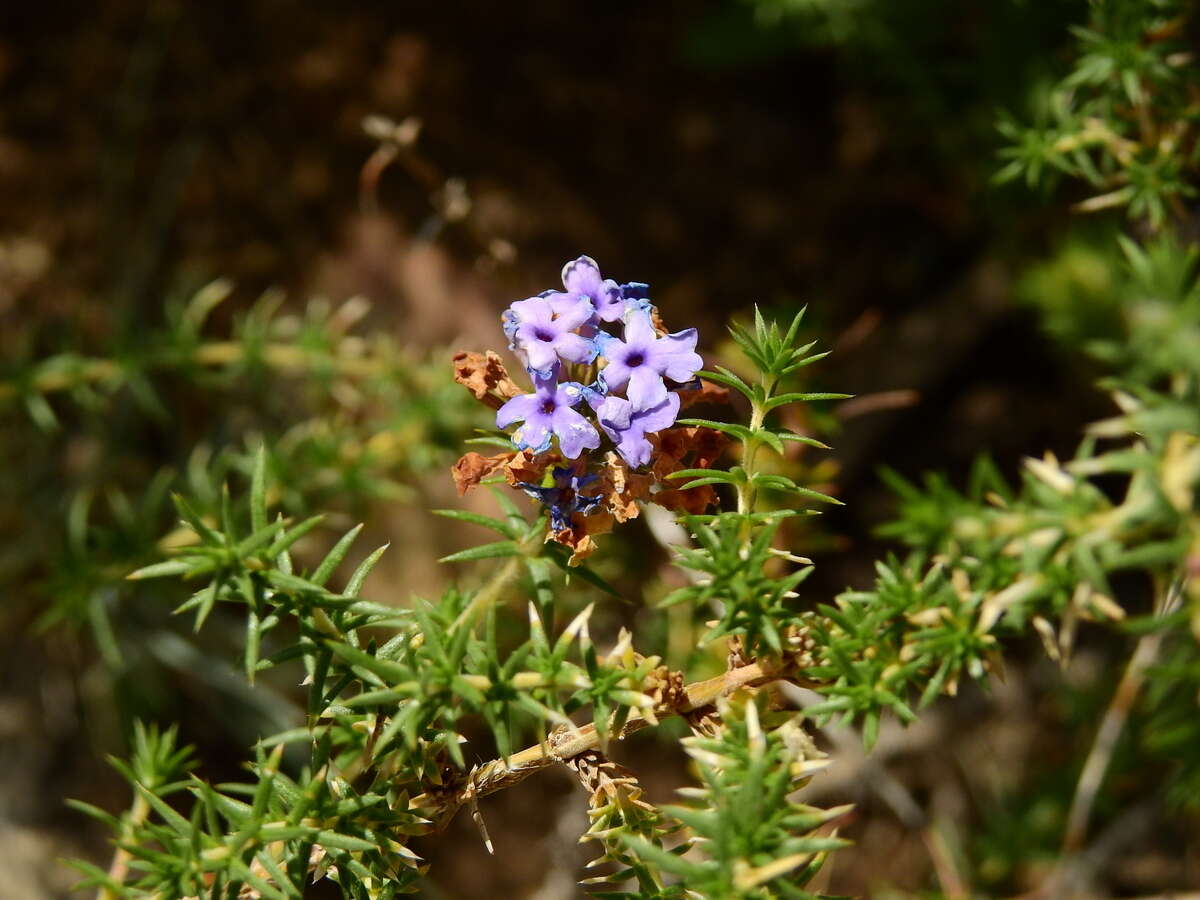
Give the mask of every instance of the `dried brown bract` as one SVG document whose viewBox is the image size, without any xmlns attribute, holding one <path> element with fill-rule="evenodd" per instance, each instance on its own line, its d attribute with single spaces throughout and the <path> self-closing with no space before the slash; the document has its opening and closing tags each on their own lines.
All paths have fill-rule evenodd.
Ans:
<svg viewBox="0 0 1200 900">
<path fill-rule="evenodd" d="M 507 466 L 517 454 L 510 452 L 488 457 L 476 452 L 468 452 L 452 466 L 451 471 L 459 496 L 464 495 L 484 479 Z"/>
<path fill-rule="evenodd" d="M 668 474 L 681 468 L 711 468 L 729 444 L 729 436 L 710 428 L 686 426 L 665 430 L 658 435 L 658 452 L 653 469 L 656 475 L 661 478 Z"/>
<path fill-rule="evenodd" d="M 452 466 L 451 471 L 459 494 L 462 495 L 493 474 L 502 473 L 508 484 L 515 487 L 524 484 L 536 484 L 540 482 L 546 470 L 560 459 L 556 452 L 537 454 L 527 450 L 501 453 L 493 456 L 487 456 L 474 452 L 468 452 Z"/>
<path fill-rule="evenodd" d="M 517 487 L 523 484 L 536 484 L 540 483 L 547 469 L 561 461 L 561 457 L 555 452 L 536 453 L 527 449 L 508 454 L 510 458 L 504 466 L 504 474 L 507 482 L 510 486 Z"/>
<path fill-rule="evenodd" d="M 648 498 L 654 479 L 649 475 L 635 473 L 615 452 L 609 452 L 606 456 L 599 474 L 598 495 L 603 497 L 603 507 L 613 518 L 616 522 L 624 522 L 638 517 L 640 510 L 637 501 Z"/>
<path fill-rule="evenodd" d="M 576 512 L 571 519 L 571 527 L 548 532 L 546 540 L 556 542 L 572 549 L 572 555 L 568 561 L 568 565 L 574 566 L 595 552 L 598 546 L 594 536 L 612 531 L 614 520 L 612 516 L 606 513 L 596 513 L 587 516 Z"/>
<path fill-rule="evenodd" d="M 467 351 L 460 351 L 453 356 L 455 381 L 470 390 L 475 397 L 493 409 L 498 409 L 508 400 L 525 392 L 511 379 L 499 355 L 492 351 L 482 353 Z"/>
<path fill-rule="evenodd" d="M 718 497 L 711 484 L 683 490 L 675 486 L 677 482 L 667 480 L 667 476 L 684 468 L 711 468 L 729 443 L 728 437 L 712 429 L 701 427 L 680 427 L 665 430 L 656 437 L 657 450 L 651 469 L 653 477 L 665 486 L 650 498 L 656 503 L 671 510 L 691 514 L 700 514 L 718 503 Z"/>
<path fill-rule="evenodd" d="M 575 772 L 581 784 L 588 793 L 592 806 L 601 806 L 610 801 L 622 801 L 636 805 L 648 813 L 657 814 L 655 807 L 641 799 L 643 791 L 634 773 L 609 759 L 598 750 L 588 750 L 566 760 L 566 765 Z"/>
<path fill-rule="evenodd" d="M 681 390 L 679 394 L 681 403 L 681 409 L 687 409 L 693 406 L 702 404 L 729 405 L 730 401 L 730 389 L 702 379 L 700 388 L 696 390 Z"/>
</svg>

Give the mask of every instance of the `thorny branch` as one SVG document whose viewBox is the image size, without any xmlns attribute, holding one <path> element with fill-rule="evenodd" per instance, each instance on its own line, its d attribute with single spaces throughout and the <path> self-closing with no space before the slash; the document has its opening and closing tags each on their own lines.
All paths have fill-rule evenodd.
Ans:
<svg viewBox="0 0 1200 900">
<path fill-rule="evenodd" d="M 600 736 L 594 722 L 574 728 L 559 727 L 544 741 L 505 758 L 499 758 L 474 769 L 463 783 L 447 791 L 428 792 L 414 798 L 410 806 L 427 812 L 434 831 L 444 829 L 463 806 L 476 799 L 518 784 L 534 773 L 601 746 Z M 657 718 L 688 714 L 711 706 L 718 699 L 745 688 L 762 686 L 784 677 L 784 670 L 762 662 L 732 668 L 722 675 L 686 686 L 680 703 L 654 712 Z M 653 723 L 644 714 L 634 713 L 616 738 L 620 740 Z"/>
</svg>

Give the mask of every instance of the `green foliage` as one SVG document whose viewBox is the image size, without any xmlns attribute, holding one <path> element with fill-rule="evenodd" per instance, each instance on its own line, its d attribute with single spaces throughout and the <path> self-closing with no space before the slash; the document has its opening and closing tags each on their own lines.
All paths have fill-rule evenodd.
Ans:
<svg viewBox="0 0 1200 900">
<path fill-rule="evenodd" d="M 1200 718 L 1195 711 L 1200 698 L 1200 647 L 1197 640 L 1183 627 L 1185 615 L 1178 615 L 1167 647 L 1159 664 L 1151 671 L 1140 725 L 1137 749 L 1164 766 L 1169 774 L 1167 785 L 1168 798 L 1173 805 L 1193 811 L 1200 808 L 1200 755 L 1196 749 L 1200 744 Z"/>
<path fill-rule="evenodd" d="M 1067 244 L 1051 259 L 1029 271 L 1020 290 L 1025 299 L 1042 311 L 1047 330 L 1069 347 L 1083 347 L 1111 372 L 1104 384 L 1148 396 L 1145 392 L 1173 382 L 1173 391 L 1158 391 L 1160 404 L 1173 394 L 1186 406 L 1191 403 L 1193 386 L 1200 374 L 1196 348 L 1200 342 L 1200 283 L 1196 278 L 1197 248 L 1181 244 L 1177 238 L 1165 235 L 1141 245 L 1119 236 L 1120 258 L 1105 252 L 1109 244 L 1077 239 Z"/>
<path fill-rule="evenodd" d="M 180 763 L 169 751 L 142 751 L 125 771 L 140 799 L 123 823 L 119 844 L 136 857 L 141 876 L 121 883 L 89 869 L 90 881 L 122 896 L 235 896 L 244 883 L 270 896 L 298 896 L 308 865 L 336 873 L 348 896 L 388 896 L 413 889 L 415 856 L 406 846 L 410 836 L 425 829 L 425 811 L 409 803 L 415 790 L 461 787 L 469 773 L 460 738 L 464 720 L 483 719 L 500 754 L 511 755 L 517 738 L 545 734 L 545 724 L 565 725 L 572 710 L 591 709 L 601 739 L 653 705 L 643 690 L 658 661 L 634 656 L 627 646 L 601 656 L 587 633 L 588 608 L 551 643 L 534 607 L 530 609 L 528 639 L 514 644 L 498 635 L 495 602 L 522 562 L 540 579 L 547 577 L 540 539 L 529 548 L 529 524 L 495 520 L 501 532 L 524 535 L 499 578 L 474 595 L 450 591 L 436 605 L 418 601 L 407 611 L 358 599 L 359 587 L 384 548 L 368 556 L 338 593 L 326 586 L 346 556 L 359 529 L 349 531 L 311 572 L 295 571 L 288 549 L 318 522 L 314 517 L 295 524 L 279 518 L 269 520 L 265 450 L 258 455 L 244 515 L 226 492 L 219 523 L 209 524 L 178 497 L 179 514 L 194 537 L 168 559 L 133 572 L 133 580 L 168 578 L 205 582 L 176 612 L 193 612 L 198 630 L 218 603 L 238 604 L 246 610 L 244 661 L 247 675 L 302 658 L 309 692 L 307 726 L 262 740 L 249 785 L 189 784 L 192 813 L 184 817 L 162 799 L 182 788 L 159 773 Z M 291 778 L 279 771 L 283 746 L 298 742 L 310 745 L 310 763 Z M 272 655 L 259 652 L 287 619 L 294 624 L 294 636 Z M 372 637 L 382 627 L 396 632 L 381 646 Z M 426 793 L 427 805 L 437 808 L 437 796 Z"/>
<path fill-rule="evenodd" d="M 698 609 L 718 608 L 721 620 L 704 635 L 703 643 L 737 635 L 750 656 L 764 652 L 782 656 L 789 630 L 794 631 L 802 624 L 801 614 L 788 603 L 795 595 L 794 590 L 812 571 L 811 566 L 804 566 L 782 578 L 768 573 L 783 560 L 773 546 L 781 520 L 779 515 L 765 516 L 752 541 L 747 546 L 742 533 L 742 519 L 735 515 L 717 516 L 708 523 L 700 517 L 685 518 L 699 544 L 697 548 L 680 547 L 678 565 L 702 575 L 699 583 L 678 589 L 664 599 L 663 606 L 686 602 Z"/>
<path fill-rule="evenodd" d="M 122 823 L 117 852 L 126 854 L 133 877 L 119 880 L 90 866 L 80 886 L 99 887 L 109 896 L 236 897 L 246 888 L 272 898 L 302 897 L 311 864 L 341 883 L 348 897 L 390 897 L 413 891 L 416 883 L 415 858 L 400 841 L 417 830 L 418 819 L 406 811 L 404 795 L 393 792 L 345 795 L 341 781 L 307 774 L 295 781 L 279 771 L 283 747 L 278 745 L 269 755 L 260 750 L 249 769 L 255 783 L 212 786 L 198 779 L 161 785 L 133 767 L 124 772 L 135 791 L 135 804 Z M 192 816 L 182 816 L 166 798 L 185 789 L 192 795 Z M 169 771 L 162 766 L 151 773 L 161 779 Z"/>
<path fill-rule="evenodd" d="M 821 722 L 839 714 L 843 722 L 862 719 L 864 743 L 870 748 L 877 738 L 881 714 L 891 711 L 907 723 L 917 719 L 906 698 L 914 689 L 921 691 L 921 705 L 928 705 L 942 690 L 953 692 L 963 671 L 978 679 L 983 673 L 995 639 L 976 629 L 974 604 L 958 595 L 936 569 L 918 582 L 911 569 L 902 568 L 893 561 L 891 565 L 879 564 L 875 590 L 839 594 L 835 606 L 821 605 L 814 627 L 819 637 L 817 659 L 806 675 L 823 683 L 818 690 L 830 698 L 807 709 Z"/>
<path fill-rule="evenodd" d="M 84 625 L 92 630 L 113 672 L 120 672 L 162 633 L 162 621 L 140 618 L 139 586 L 123 581 L 126 572 L 155 560 L 179 535 L 162 535 L 172 515 L 171 492 L 184 494 L 192 516 L 212 523 L 221 517 L 223 486 L 232 479 L 251 477 L 260 447 L 268 445 L 265 467 L 272 477 L 273 503 L 294 516 L 312 508 L 358 512 L 373 500 L 411 501 L 413 486 L 432 466 L 445 464 L 461 433 L 473 424 L 475 413 L 444 368 L 417 359 L 380 333 L 368 339 L 353 331 L 370 310 L 358 299 L 336 308 L 314 301 L 300 315 L 286 310 L 278 293 L 267 294 L 245 312 L 233 316 L 227 337 L 217 319 L 233 288 L 226 282 L 214 282 L 193 294 L 168 302 L 163 323 L 146 322 L 135 332 L 117 332 L 93 353 L 71 351 L 40 359 L 12 356 L 0 369 L 0 414 L 18 426 L 25 415 L 41 430 L 26 441 L 28 483 L 12 483 L 13 503 L 27 503 L 49 481 L 71 501 L 64 517 L 38 517 L 14 540 L 4 566 L 7 574 L 33 581 L 33 597 L 46 600 L 41 625 Z M 87 462 L 64 483 L 56 466 L 58 454 L 81 453 Z M 68 442 L 61 422 L 80 433 Z M 115 615 L 126 620 L 122 628 L 111 627 Z M 208 432 L 192 424 L 211 421 Z"/>
<path fill-rule="evenodd" d="M 1072 29 L 1077 43 L 1074 69 L 1054 86 L 1038 94 L 1033 125 L 1025 126 L 1008 116 L 998 126 L 1008 145 L 1000 153 L 1007 162 L 995 177 L 1000 183 L 1022 178 L 1030 187 L 1053 183 L 1065 175 L 1086 181 L 1095 194 L 1078 205 L 1085 212 L 1124 206 L 1130 217 L 1146 220 L 1157 230 L 1170 218 L 1181 219 L 1185 213 L 1184 200 L 1195 195 L 1195 65 L 1186 37 L 1188 5 L 1178 0 L 1098 0 L 1092 3 L 1091 25 Z"/>
<path fill-rule="evenodd" d="M 827 352 L 812 353 L 815 342 L 798 342 L 804 310 L 797 314 L 786 329 L 766 322 L 756 308 L 754 330 L 734 325 L 729 330 L 737 346 L 758 371 L 749 382 L 725 366 L 701 373 L 702 377 L 738 392 L 750 402 L 751 414 L 748 426 L 701 419 L 681 419 L 681 423 L 719 430 L 741 444 L 741 462 L 726 472 L 686 469 L 667 477 L 684 480 L 683 488 L 712 484 L 728 484 L 736 491 L 738 509 L 713 516 L 688 516 L 684 521 L 700 546 L 679 549 L 679 565 L 700 574 L 697 582 L 666 597 L 665 606 L 688 601 L 694 608 L 716 608 L 721 613 L 720 623 L 706 634 L 705 642 L 735 635 L 743 640 L 748 655 L 784 655 L 784 634 L 798 622 L 787 604 L 810 569 L 801 568 L 781 578 L 773 572 L 783 562 L 804 564 L 808 561 L 773 547 L 781 522 L 802 512 L 795 510 L 758 511 L 759 494 L 768 492 L 794 499 L 839 503 L 835 498 L 802 486 L 787 476 L 760 470 L 757 457 L 763 446 L 781 457 L 788 442 L 826 448 L 819 440 L 770 424 L 771 413 L 791 403 L 842 399 L 849 395 L 833 393 L 808 393 L 780 390 L 791 375 L 826 356 Z"/>
<path fill-rule="evenodd" d="M 347 896 L 385 896 L 414 888 L 419 865 L 408 844 L 413 834 L 438 827 L 478 793 L 502 785 L 532 757 L 541 766 L 560 758 L 541 748 L 585 740 L 562 759 L 594 759 L 590 769 L 579 764 L 593 794 L 591 835 L 606 847 L 602 859 L 620 867 L 603 882 L 636 881 L 645 896 L 682 897 L 661 857 L 679 824 L 640 799 L 640 789 L 602 756 L 607 741 L 699 703 L 655 657 L 636 653 L 626 631 L 609 653 L 601 653 L 588 632 L 589 606 L 555 636 L 549 630 L 559 606 L 555 569 L 568 569 L 562 547 L 544 541 L 545 520 L 528 521 L 506 500 L 502 519 L 456 510 L 442 515 L 490 529 L 503 539 L 452 555 L 447 562 L 501 559 L 494 578 L 475 592 L 448 591 L 436 605 L 417 599 L 406 610 L 364 600 L 357 593 L 384 547 L 369 555 L 338 591 L 331 586 L 361 528 L 349 530 L 310 570 L 298 567 L 290 550 L 320 523 L 320 516 L 295 521 L 272 513 L 270 498 L 282 496 L 271 480 L 270 454 L 262 447 L 251 464 L 247 500 L 236 503 L 226 487 L 213 514 L 201 513 L 188 498 L 173 498 L 181 521 L 166 559 L 143 566 L 128 576 L 135 583 L 168 579 L 190 585 L 191 595 L 176 607 L 202 629 L 219 606 L 240 608 L 245 618 L 243 665 L 248 679 L 267 669 L 302 661 L 308 693 L 305 725 L 260 740 L 247 785 L 173 783 L 148 771 L 129 769 L 136 803 L 119 825 L 118 845 L 132 858 L 127 878 L 88 870 L 90 881 L 117 896 L 234 896 L 245 884 L 268 896 L 295 896 L 309 873 L 334 872 Z M 713 635 L 739 636 L 746 657 L 764 654 L 786 669 L 803 649 L 799 617 L 784 604 L 809 568 L 775 579 L 766 570 L 795 557 L 773 548 L 780 520 L 792 513 L 756 511 L 760 491 L 789 490 L 781 481 L 767 481 L 752 465 L 757 448 L 782 449 L 781 430 L 765 424 L 770 411 L 810 396 L 776 391 L 782 379 L 817 357 L 795 344 L 800 317 L 785 331 L 758 318 L 754 332 L 734 332 L 759 372 L 750 427 L 725 427 L 745 440 L 739 497 L 746 510 L 690 519 L 702 546 L 685 554 L 685 564 L 712 575 L 713 591 L 674 599 L 726 605 L 726 622 Z M 785 874 L 763 865 L 834 846 L 825 838 L 789 839 L 787 829 L 815 827 L 814 810 L 799 815 L 784 800 L 803 755 L 794 747 L 759 757 L 754 737 L 746 763 L 757 803 L 784 810 L 754 846 L 722 845 L 715 869 L 758 887 Z M 482 770 L 469 767 L 462 745 L 465 726 L 481 722 L 501 759 Z M 524 587 L 531 601 L 524 636 L 504 621 L 508 595 Z M 285 773 L 283 748 L 295 744 L 308 745 L 308 762 L 298 772 Z M 708 784 L 744 819 L 744 803 L 714 770 Z M 593 721 L 583 739 L 568 716 L 583 712 Z M 724 722 L 712 718 L 717 740 L 743 741 L 749 731 L 722 738 Z M 187 803 L 163 799 L 181 792 L 186 785 Z M 580 566 L 569 572 L 603 584 Z M 792 484 L 790 492 L 829 499 Z M 726 369 L 717 377 L 741 382 Z M 530 739 L 542 743 L 517 752 Z"/>
<path fill-rule="evenodd" d="M 462 807 L 544 765 L 567 762 L 591 793 L 589 838 L 601 842 L 611 897 L 680 898 L 689 890 L 707 898 L 803 897 L 825 854 L 841 845 L 822 826 L 840 813 L 795 804 L 787 798 L 821 763 L 797 719 L 764 730 L 756 701 L 722 699 L 747 684 L 790 679 L 825 696 L 805 713 L 813 722 L 861 722 L 865 744 L 874 744 L 885 713 L 910 723 L 921 707 L 996 668 L 1001 636 L 1033 625 L 1055 657 L 1066 655 L 1079 618 L 1120 618 L 1109 575 L 1132 568 L 1163 579 L 1175 573 L 1193 527 L 1199 444 L 1171 423 L 1135 434 L 1133 422 L 1101 424 L 1127 446 L 1100 453 L 1090 437 L 1072 462 L 1030 461 L 1021 489 L 1011 491 L 993 467 L 980 463 L 965 494 L 932 477 L 924 490 L 890 475 L 904 502 L 888 533 L 933 556 L 881 564 L 872 590 L 843 592 L 833 603 L 802 603 L 795 590 L 812 570 L 809 561 L 780 546 L 782 524 L 800 511 L 763 509 L 771 495 L 833 500 L 759 468 L 762 450 L 780 454 L 788 441 L 815 442 L 772 425 L 772 413 L 788 403 L 845 397 L 789 391 L 785 379 L 820 356 L 799 339 L 800 315 L 785 329 L 757 317 L 753 330 L 734 328 L 734 339 L 758 374 L 749 380 L 724 367 L 705 374 L 749 400 L 749 425 L 690 420 L 732 436 L 742 447 L 740 463 L 730 469 L 677 472 L 684 481 L 730 485 L 738 509 L 684 519 L 697 545 L 679 548 L 678 565 L 695 579 L 665 599 L 718 617 L 703 641 L 728 640 L 730 671 L 687 688 L 653 656 L 638 654 L 627 631 L 603 654 L 589 635 L 590 606 L 555 635 L 562 585 L 551 573 L 570 569 L 559 545 L 544 542 L 545 519 L 528 520 L 506 499 L 502 518 L 448 509 L 442 515 L 489 529 L 502 539 L 454 554 L 446 562 L 500 561 L 492 579 L 476 591 L 449 590 L 436 604 L 417 599 L 406 609 L 361 600 L 358 591 L 383 548 L 369 555 L 338 592 L 330 587 L 360 529 L 349 530 L 310 571 L 296 567 L 289 550 L 320 522 L 271 516 L 273 489 L 265 448 L 254 457 L 245 505 L 223 490 L 217 513 L 205 517 L 182 497 L 175 500 L 183 527 L 168 558 L 134 571 L 134 582 L 169 578 L 196 585 L 177 611 L 192 613 L 198 630 L 219 604 L 242 608 L 246 620 L 243 660 L 247 676 L 301 659 L 308 691 L 306 724 L 260 741 L 245 786 L 188 782 L 188 813 L 164 801 L 180 784 L 131 768 L 136 803 L 121 821 L 106 816 L 138 874 L 121 879 L 87 869 L 89 878 L 117 896 L 231 896 L 245 884 L 269 896 L 292 896 L 309 875 L 333 872 L 347 896 L 380 896 L 415 889 L 420 870 L 411 836 L 439 828 Z M 645 801 L 634 777 L 603 756 L 607 742 L 677 713 L 688 716 L 695 735 L 684 742 L 698 766 L 701 787 L 685 792 L 693 806 L 659 810 Z M 470 768 L 462 745 L 470 722 L 481 724 L 500 759 Z M 513 628 L 506 600 L 520 590 L 528 593 L 527 628 Z M 307 744 L 309 762 L 293 774 L 285 772 L 283 747 Z M 1090 479 L 1126 476 L 1128 489 L 1118 501 Z M 1180 613 L 1148 627 L 1177 627 L 1187 616 Z M 572 723 L 579 713 L 592 720 L 585 730 Z"/>
<path fill-rule="evenodd" d="M 714 737 L 701 734 L 683 739 L 686 748 L 696 765 L 700 785 L 682 790 L 689 805 L 669 807 L 665 811 L 685 824 L 705 848 L 706 859 L 696 860 L 658 849 L 637 836 L 626 839 L 631 846 L 656 859 L 664 870 L 679 875 L 691 891 L 710 900 L 746 900 L 775 897 L 798 899 L 814 896 L 802 889 L 820 868 L 828 852 L 845 844 L 830 833 L 820 833 L 821 827 L 847 810 L 820 810 L 787 799 L 821 763 L 813 763 L 817 753 L 798 722 L 791 718 L 768 730 L 763 727 L 755 700 L 748 700 L 739 706 L 727 702 L 720 707 L 722 726 Z"/>
<path fill-rule="evenodd" d="M 1010 144 L 1000 179 L 1043 184 L 1068 174 L 1101 191 L 1083 209 L 1120 207 L 1162 236 L 1141 244 L 1123 235 L 1107 249 L 1079 238 L 1025 279 L 1022 291 L 1066 344 L 1085 348 L 1105 367 L 1117 414 L 1091 425 L 1070 460 L 1028 459 L 1015 486 L 987 461 L 977 463 L 964 490 L 933 474 L 916 483 L 886 472 L 900 508 L 880 533 L 907 546 L 910 555 L 877 563 L 874 584 L 825 600 L 800 595 L 813 564 L 793 550 L 788 525 L 834 499 L 785 474 L 788 444 L 828 447 L 779 423 L 782 408 L 848 396 L 795 390 L 799 371 L 826 356 L 800 337 L 803 311 L 783 327 L 755 312 L 754 325 L 729 329 L 741 359 L 700 374 L 747 401 L 749 421 L 680 420 L 730 437 L 739 451 L 730 469 L 692 468 L 670 474 L 682 488 L 716 487 L 735 508 L 679 518 L 695 542 L 675 549 L 683 584 L 662 601 L 709 625 L 695 649 L 724 640 L 725 671 L 690 685 L 627 630 L 593 641 L 592 616 L 618 592 L 546 536 L 546 518 L 528 519 L 500 493 L 501 515 L 443 509 L 444 518 L 489 529 L 497 538 L 442 559 L 492 571 L 477 587 L 450 587 L 436 601 L 374 602 L 359 595 L 383 547 L 345 573 L 362 525 L 349 529 L 320 556 L 298 552 L 328 520 L 306 513 L 328 501 L 411 497 L 407 486 L 467 424 L 437 380 L 390 344 L 349 336 L 359 306 L 281 317 L 269 299 L 235 321 L 230 341 L 207 340 L 204 325 L 227 291 L 218 284 L 171 308 L 163 333 L 104 355 L 67 354 L 10 364 L 0 400 L 21 407 L 45 433 L 54 433 L 66 393 L 81 410 L 101 413 L 126 391 L 151 419 L 173 403 L 159 395 L 174 379 L 214 394 L 286 377 L 304 384 L 311 410 L 276 415 L 154 477 L 145 492 L 82 490 L 67 518 L 64 558 L 48 586 L 56 598 L 43 623 L 88 621 L 107 662 L 116 669 L 133 640 L 113 623 L 114 596 L 127 589 L 190 614 L 196 633 L 236 620 L 245 679 L 292 667 L 307 696 L 286 731 L 259 730 L 243 782 L 209 784 L 173 731 L 136 726 L 131 760 L 115 762 L 134 798 L 124 816 L 73 803 L 112 831 L 117 855 L 108 871 L 79 863 L 85 882 L 110 898 L 301 897 L 313 879 L 330 878 L 347 898 L 383 898 L 418 891 L 424 870 L 413 839 L 439 830 L 466 807 L 491 847 L 476 801 L 547 766 L 568 766 L 588 793 L 589 830 L 608 872 L 588 881 L 604 897 L 646 900 L 804 898 L 827 855 L 842 845 L 832 826 L 845 811 L 802 804 L 795 793 L 825 764 L 807 729 L 832 723 L 860 726 L 865 745 L 874 746 L 886 715 L 908 724 L 939 697 L 1000 669 L 1006 640 L 1036 633 L 1053 660 L 1068 661 L 1082 622 L 1104 623 L 1135 644 L 1117 699 L 1131 704 L 1139 747 L 1169 763 L 1163 782 L 1173 801 L 1194 806 L 1200 782 L 1197 643 L 1200 631 L 1200 299 L 1194 250 L 1168 229 L 1183 219 L 1195 172 L 1194 87 L 1182 46 L 1183 4 L 1154 0 L 1096 0 L 1089 28 L 1076 29 L 1076 68 L 1046 96 L 1035 128 L 1001 123 Z M 674 715 L 684 718 L 696 781 L 675 807 L 648 802 L 634 774 L 607 758 L 609 745 Z M 758 8 L 830 22 L 841 41 L 866 34 L 873 2 L 837 6 L 808 0 Z M 978 850 L 995 883 L 1013 872 L 1012 819 L 999 814 Z M 1060 825 L 1058 800 L 1027 845 L 1040 855 Z M 1118 599 L 1129 583 L 1149 598 L 1150 615 L 1132 616 Z M 790 686 L 820 695 L 800 714 L 780 708 L 794 699 Z M 595 587 L 607 596 L 580 610 L 579 595 Z M 1065 828 L 1078 827 L 1079 790 Z M 167 524 L 169 495 L 180 522 Z"/>
</svg>

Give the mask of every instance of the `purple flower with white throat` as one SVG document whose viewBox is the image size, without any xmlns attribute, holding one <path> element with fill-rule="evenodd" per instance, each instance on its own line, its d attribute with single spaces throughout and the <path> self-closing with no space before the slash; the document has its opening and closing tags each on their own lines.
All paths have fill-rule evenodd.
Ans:
<svg viewBox="0 0 1200 900">
<path fill-rule="evenodd" d="M 550 292 L 545 295 L 514 302 L 504 314 L 504 328 L 511 341 L 512 349 L 517 352 L 530 370 L 547 378 L 560 359 L 577 363 L 590 363 L 598 355 L 595 342 L 575 332 L 593 319 L 594 309 L 590 300 L 579 293 Z"/>
<path fill-rule="evenodd" d="M 600 437 L 595 427 L 572 408 L 583 399 L 583 386 L 572 382 L 557 384 L 554 371 L 549 377 L 535 377 L 535 392 L 511 398 L 496 413 L 496 426 L 502 430 L 517 422 L 525 423 L 512 434 L 513 442 L 521 449 L 529 449 L 536 453 L 544 452 L 550 448 L 552 437 L 557 437 L 562 455 L 569 459 L 576 459 L 584 449 L 596 449 L 600 443 Z"/>
<path fill-rule="evenodd" d="M 661 379 L 656 377 L 648 381 L 640 379 L 630 381 L 626 398 L 611 396 L 602 399 L 600 394 L 593 392 L 588 395 L 589 402 L 593 403 L 599 424 L 616 445 L 618 453 L 630 466 L 639 467 L 649 462 L 653 448 L 645 435 L 671 427 L 677 418 L 680 406 L 680 399 L 678 393 L 668 392 Z"/>
<path fill-rule="evenodd" d="M 661 337 L 656 333 L 648 313 L 634 309 L 627 317 L 623 340 L 610 336 L 603 340 L 601 351 L 608 362 L 600 374 L 609 390 L 618 390 L 629 384 L 631 392 L 635 383 L 640 383 L 643 394 L 653 382 L 660 384 L 663 377 L 682 384 L 691 381 L 704 364 L 701 358 L 695 351 L 698 337 L 695 327 Z"/>
<path fill-rule="evenodd" d="M 621 287 L 612 279 L 603 279 L 597 264 L 593 259 L 587 256 L 582 256 L 565 264 L 562 271 L 562 282 L 568 292 L 582 294 L 590 299 L 599 318 L 606 322 L 617 321 L 625 311 L 624 299 Z"/>
</svg>

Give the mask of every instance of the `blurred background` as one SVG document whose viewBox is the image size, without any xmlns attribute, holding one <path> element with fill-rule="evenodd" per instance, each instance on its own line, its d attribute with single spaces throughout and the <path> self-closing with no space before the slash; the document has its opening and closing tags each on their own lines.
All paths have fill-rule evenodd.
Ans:
<svg viewBox="0 0 1200 900">
<path fill-rule="evenodd" d="M 76 876 L 56 861 L 69 855 L 107 864 L 105 834 L 62 802 L 74 796 L 116 812 L 129 801 L 105 754 L 122 754 L 132 719 L 178 723 L 212 779 L 231 778 L 256 736 L 295 722 L 287 679 L 250 690 L 237 673 L 238 619 L 218 615 L 201 636 L 171 617 L 170 585 L 130 586 L 122 575 L 157 557 L 174 524 L 166 494 L 176 489 L 215 504 L 223 480 L 242 485 L 254 447 L 267 440 L 284 511 L 332 513 L 309 552 L 357 520 L 392 547 L 368 585 L 369 597 L 399 603 L 470 575 L 435 562 L 477 538 L 428 511 L 457 504 L 448 468 L 488 413 L 450 380 L 453 350 L 503 349 L 498 317 L 505 304 L 556 284 L 563 261 L 587 252 L 617 281 L 646 280 L 671 329 L 698 326 L 706 358 L 728 352 L 723 324 L 758 304 L 783 316 L 808 303 L 808 332 L 835 352 L 808 376 L 813 387 L 859 395 L 801 424 L 836 447 L 793 462 L 847 503 L 794 540 L 818 564 L 806 595 L 816 600 L 866 583 L 888 544 L 873 534 L 893 506 L 877 470 L 884 463 L 908 477 L 939 469 L 958 483 L 981 452 L 1012 476 L 1024 455 L 1071 454 L 1083 425 L 1110 410 L 1091 362 L 1045 335 L 1031 280 L 1073 240 L 1121 225 L 1071 216 L 1069 188 L 1052 199 L 1016 186 L 995 187 L 998 111 L 1026 112 L 1042 84 L 1061 75 L 1084 1 L 708 0 L 603 3 L 212 3 L 49 0 L 0 10 L 0 552 L 0 832 L 7 868 L 0 895 L 18 900 L 65 897 Z M 872 896 L 954 895 L 1009 896 L 1031 890 L 1055 852 L 1079 762 L 1117 677 L 1120 639 L 1085 632 L 1072 667 L 1062 672 L 1035 645 L 1014 648 L 1006 680 L 940 704 L 912 730 L 886 730 L 870 761 L 846 748 L 818 791 L 823 801 L 857 803 L 826 890 Z M 583 801 L 568 779 L 548 773 L 482 804 L 498 853 L 488 858 L 467 816 L 422 849 L 434 862 L 429 898 L 573 898 L 578 892 Z M 1097 862 L 1097 878 L 1112 896 L 1152 895 L 1200 883 L 1195 819 L 1154 814 L 1118 826 L 1112 858 Z M 645 583 L 670 583 L 665 546 L 648 553 L 646 523 L 607 538 L 596 568 L 634 597 Z M 675 745 L 645 738 L 628 753 L 655 800 L 666 800 L 685 777 Z M 1138 761 L 1116 761 L 1106 822 L 1141 795 Z M 660 615 L 633 605 L 611 613 L 610 634 L 622 623 L 670 631 Z"/>
</svg>

